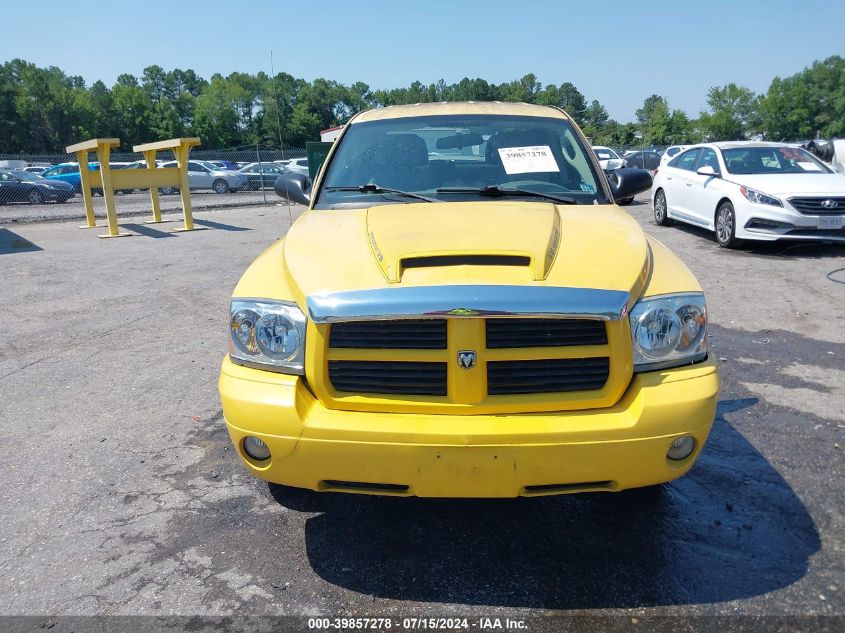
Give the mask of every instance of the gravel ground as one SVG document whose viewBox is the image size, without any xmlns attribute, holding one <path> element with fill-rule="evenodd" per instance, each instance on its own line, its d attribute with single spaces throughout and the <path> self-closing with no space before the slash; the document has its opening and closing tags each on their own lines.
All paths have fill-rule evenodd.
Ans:
<svg viewBox="0 0 845 633">
<path fill-rule="evenodd" d="M 214 230 L 177 234 L 124 222 L 138 237 L 104 241 L 68 222 L 9 224 L 0 229 L 0 297 L 0 522 L 0 615 L 456 614 L 522 617 L 559 613 L 643 617 L 659 615 L 845 615 L 845 499 L 842 446 L 845 441 L 845 273 L 845 247 L 819 245 L 779 245 L 729 252 L 697 229 L 655 227 L 647 199 L 628 207 L 644 228 L 678 253 L 698 277 L 708 295 L 713 353 L 720 359 L 723 385 L 717 419 L 709 442 L 692 472 L 653 495 L 642 491 L 499 501 L 428 500 L 318 494 L 268 486 L 251 478 L 237 461 L 225 432 L 215 382 L 225 347 L 225 318 L 231 289 L 252 258 L 287 230 L 289 209 L 279 204 L 197 212 L 197 223 Z M 733 619 L 720 630 L 741 629 Z"/>
</svg>

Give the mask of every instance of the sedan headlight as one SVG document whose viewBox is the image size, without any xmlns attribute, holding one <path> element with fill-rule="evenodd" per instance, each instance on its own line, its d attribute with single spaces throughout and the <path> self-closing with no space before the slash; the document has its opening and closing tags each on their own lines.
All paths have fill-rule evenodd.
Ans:
<svg viewBox="0 0 845 633">
<path fill-rule="evenodd" d="M 740 191 L 751 203 L 764 204 L 781 207 L 783 206 L 782 202 L 778 199 L 753 189 L 741 186 Z"/>
<path fill-rule="evenodd" d="M 236 363 L 277 372 L 303 375 L 306 317 L 295 303 L 264 300 L 233 299 L 231 303 L 230 316 L 229 354 L 232 361 Z"/>
<path fill-rule="evenodd" d="M 634 307 L 629 315 L 633 346 L 634 371 L 644 371 L 667 368 L 691 363 L 703 359 L 706 355 L 706 307 L 703 293 L 663 295 L 640 300 Z"/>
</svg>

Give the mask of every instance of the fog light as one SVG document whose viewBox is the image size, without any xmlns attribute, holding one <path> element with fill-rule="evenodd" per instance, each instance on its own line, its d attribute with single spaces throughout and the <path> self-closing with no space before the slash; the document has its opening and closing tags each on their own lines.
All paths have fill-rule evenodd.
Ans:
<svg viewBox="0 0 845 633">
<path fill-rule="evenodd" d="M 672 460 L 682 460 L 691 455 L 695 447 L 695 440 L 692 436 L 686 435 L 675 439 L 671 444 L 667 453 L 667 457 Z"/>
<path fill-rule="evenodd" d="M 251 436 L 247 436 L 243 442 L 243 446 L 244 450 L 248 456 L 257 461 L 263 461 L 270 458 L 271 454 L 269 449 L 265 443 L 257 437 Z"/>
</svg>

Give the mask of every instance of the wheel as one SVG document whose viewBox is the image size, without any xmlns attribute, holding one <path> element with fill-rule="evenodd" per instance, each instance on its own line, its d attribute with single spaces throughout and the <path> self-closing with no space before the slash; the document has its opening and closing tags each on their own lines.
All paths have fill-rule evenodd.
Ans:
<svg viewBox="0 0 845 633">
<path fill-rule="evenodd" d="M 37 205 L 43 203 L 43 195 L 38 190 L 32 189 L 29 193 L 27 197 L 28 204 Z"/>
<path fill-rule="evenodd" d="M 734 208 L 730 202 L 724 202 L 717 208 L 715 224 L 717 241 L 720 246 L 724 248 L 738 248 L 742 242 L 735 237 L 736 222 Z"/>
<path fill-rule="evenodd" d="M 215 180 L 212 187 L 215 192 L 219 194 L 224 194 L 229 192 L 229 187 L 226 181 L 222 179 L 217 179 L 219 180 Z"/>
<path fill-rule="evenodd" d="M 663 226 L 668 226 L 672 223 L 668 216 L 668 210 L 664 191 L 660 188 L 655 195 L 654 202 L 654 216 L 656 224 Z"/>
</svg>

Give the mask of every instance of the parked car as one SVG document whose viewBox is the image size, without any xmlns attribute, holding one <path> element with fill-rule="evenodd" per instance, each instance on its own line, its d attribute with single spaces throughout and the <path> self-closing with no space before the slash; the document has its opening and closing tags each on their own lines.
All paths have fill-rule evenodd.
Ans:
<svg viewBox="0 0 845 633">
<path fill-rule="evenodd" d="M 617 155 L 611 148 L 603 146 L 593 146 L 592 148 L 598 160 L 601 167 L 606 173 L 623 167 L 624 166 L 622 158 Z"/>
<path fill-rule="evenodd" d="M 638 222 L 613 202 L 648 189 L 652 176 L 641 170 L 616 170 L 616 184 L 609 184 L 575 123 L 558 109 L 528 104 L 467 102 L 397 106 L 356 114 L 334 147 L 315 191 L 305 174 L 283 173 L 275 189 L 307 208 L 284 237 L 256 259 L 237 284 L 230 307 L 229 354 L 222 364 L 219 387 L 225 421 L 237 454 L 255 477 L 313 490 L 441 497 L 507 497 L 622 489 L 659 484 L 683 475 L 694 463 L 713 424 L 718 390 L 716 363 L 707 353 L 705 304 L 701 288 L 681 260 L 642 230 Z M 429 156 L 428 147 L 467 147 L 478 147 L 478 153 L 445 161 Z"/>
<path fill-rule="evenodd" d="M 50 167 L 48 166 L 29 165 L 22 170 L 25 171 L 36 174 L 40 174 Z"/>
<path fill-rule="evenodd" d="M 804 149 L 778 143 L 746 142 L 725 142 L 692 146 L 659 169 L 652 188 L 655 221 L 664 227 L 675 220 L 714 231 L 719 245 L 730 248 L 739 246 L 743 240 L 771 241 L 785 239 L 845 242 L 845 179 Z"/>
<path fill-rule="evenodd" d="M 289 171 L 306 175 L 309 175 L 308 158 L 297 158 L 295 159 L 290 159 L 286 161 L 280 161 L 285 167 Z"/>
<path fill-rule="evenodd" d="M 635 150 L 627 152 L 623 157 L 625 167 L 652 170 L 659 168 L 661 156 L 657 151 L 645 149 L 647 150 Z"/>
<path fill-rule="evenodd" d="M 62 203 L 66 202 L 74 196 L 74 189 L 71 184 L 55 179 L 50 180 L 33 173 L 23 170 L 12 170 L 0 169 L 0 204 L 12 202 L 27 202 L 31 204 L 39 204 L 50 201 Z"/>
<path fill-rule="evenodd" d="M 52 180 L 57 180 L 66 182 L 72 185 L 76 193 L 81 193 L 81 180 L 79 168 L 79 164 L 74 162 L 61 163 L 47 169 L 41 173 L 42 177 Z M 99 170 L 99 164 L 97 163 L 89 163 L 89 170 Z"/>
<path fill-rule="evenodd" d="M 666 164 L 679 153 L 689 147 L 688 145 L 674 145 L 667 148 L 661 155 L 660 160 L 660 164 L 658 168 Z"/>
<path fill-rule="evenodd" d="M 193 190 L 209 189 L 221 194 L 240 190 L 247 186 L 248 182 L 247 176 L 234 171 L 215 169 L 208 162 L 189 160 L 188 165 L 189 186 Z M 176 167 L 176 161 L 162 163 L 162 167 Z"/>
<path fill-rule="evenodd" d="M 251 163 L 239 170 L 239 173 L 246 175 L 249 180 L 248 188 L 252 190 L 259 190 L 263 188 L 272 188 L 274 183 L 278 176 L 287 170 L 281 165 L 273 163 Z"/>
<path fill-rule="evenodd" d="M 201 161 L 213 166 L 218 169 L 235 171 L 239 170 L 238 164 L 234 162 L 226 160 L 212 160 L 208 161 Z"/>
</svg>

